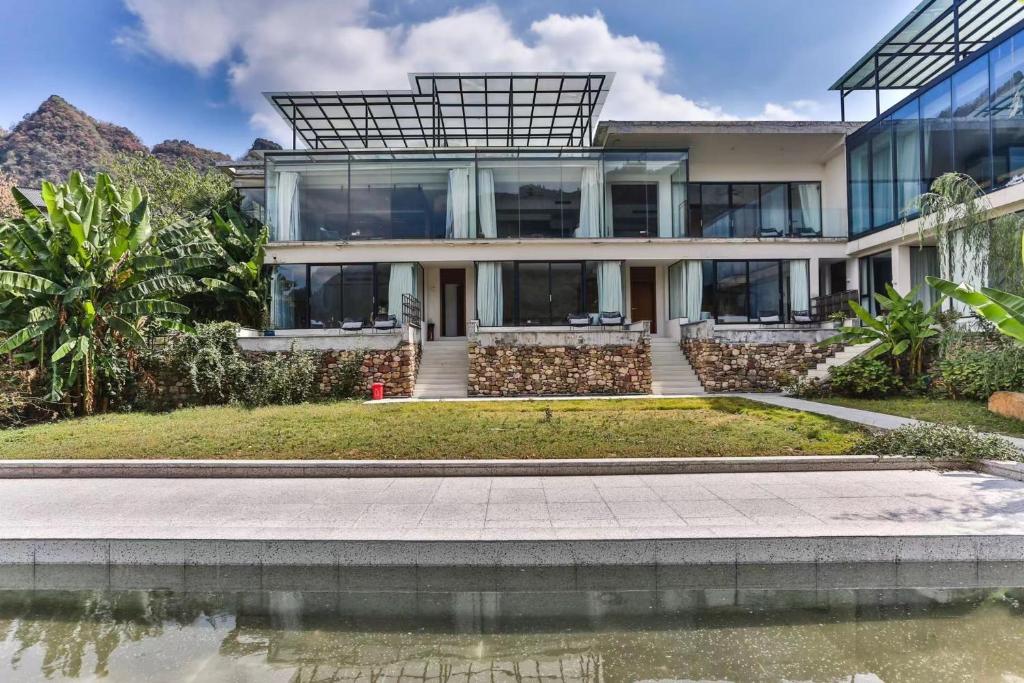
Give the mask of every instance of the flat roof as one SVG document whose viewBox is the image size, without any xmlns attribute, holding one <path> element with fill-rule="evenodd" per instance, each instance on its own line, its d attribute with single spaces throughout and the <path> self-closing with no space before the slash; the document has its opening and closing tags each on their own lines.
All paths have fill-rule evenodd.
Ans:
<svg viewBox="0 0 1024 683">
<path fill-rule="evenodd" d="M 607 97 L 614 74 L 606 72 L 557 72 L 553 73 L 410 73 L 410 90 L 311 92 L 266 92 L 265 96 L 293 130 L 294 141 L 313 149 L 368 149 L 458 147 L 581 147 L 590 144 L 595 121 Z"/>
<path fill-rule="evenodd" d="M 836 121 L 745 120 L 747 121 L 603 121 L 598 124 L 594 141 L 601 141 L 613 134 L 847 134 L 860 127 L 863 123 Z"/>
<path fill-rule="evenodd" d="M 867 90 L 915 89 L 924 85 L 966 55 L 980 48 L 1013 25 L 1024 20 L 1024 3 L 1019 0 L 922 0 L 919 4 L 835 82 L 830 89 L 844 92 Z"/>
</svg>

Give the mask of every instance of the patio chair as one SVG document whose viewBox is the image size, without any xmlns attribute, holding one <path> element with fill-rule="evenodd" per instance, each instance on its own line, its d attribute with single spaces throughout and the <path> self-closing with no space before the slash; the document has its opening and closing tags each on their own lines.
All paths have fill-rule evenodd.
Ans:
<svg viewBox="0 0 1024 683">
<path fill-rule="evenodd" d="M 364 326 L 364 322 L 361 320 L 357 320 L 349 318 L 345 318 L 340 328 L 344 331 L 357 331 L 362 330 Z"/>
<path fill-rule="evenodd" d="M 399 326 L 397 318 L 395 315 L 379 315 L 374 318 L 373 328 L 376 330 L 391 330 L 395 329 Z"/>
<path fill-rule="evenodd" d="M 768 313 L 770 314 L 759 315 L 758 322 L 764 324 L 776 324 L 781 322 L 780 316 L 776 313 Z"/>
<path fill-rule="evenodd" d="M 604 326 L 615 326 L 624 324 L 624 317 L 620 312 L 616 311 L 614 312 L 601 312 L 599 315 L 599 323 Z"/>
<path fill-rule="evenodd" d="M 573 314 L 569 314 L 566 319 L 568 325 L 572 327 L 585 327 L 590 325 L 590 316 L 586 314 L 575 313 Z"/>
<path fill-rule="evenodd" d="M 811 323 L 812 321 L 809 311 L 804 310 L 802 311 L 792 311 L 792 319 L 794 323 L 800 323 L 802 324 Z"/>
</svg>

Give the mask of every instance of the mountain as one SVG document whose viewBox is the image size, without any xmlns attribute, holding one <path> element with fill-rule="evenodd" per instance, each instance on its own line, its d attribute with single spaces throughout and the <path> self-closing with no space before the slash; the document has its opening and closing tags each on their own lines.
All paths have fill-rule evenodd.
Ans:
<svg viewBox="0 0 1024 683">
<path fill-rule="evenodd" d="M 257 137 L 254 141 L 249 151 L 242 158 L 242 160 L 260 160 L 262 156 L 256 153 L 262 151 L 281 150 L 282 146 L 274 141 Z"/>
<path fill-rule="evenodd" d="M 219 161 L 226 161 L 231 158 L 222 153 L 198 147 L 184 140 L 167 140 L 148 149 L 136 135 L 127 128 L 110 123 L 98 121 L 57 95 L 52 95 L 34 112 L 25 116 L 9 133 L 0 136 L 0 170 L 5 170 L 14 175 L 19 185 L 38 187 L 42 180 L 63 181 L 72 170 L 81 170 L 89 174 L 105 170 L 116 155 L 123 153 L 152 154 L 169 165 L 183 158 L 202 170 L 211 168 Z"/>
</svg>

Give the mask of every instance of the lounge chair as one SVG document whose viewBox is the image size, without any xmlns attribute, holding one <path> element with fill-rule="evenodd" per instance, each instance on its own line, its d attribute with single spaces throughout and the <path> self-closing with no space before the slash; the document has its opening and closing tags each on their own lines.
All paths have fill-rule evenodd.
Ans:
<svg viewBox="0 0 1024 683">
<path fill-rule="evenodd" d="M 356 320 L 347 318 L 342 322 L 341 329 L 344 331 L 357 331 L 362 330 L 364 326 L 364 322 L 361 320 Z"/>
<path fill-rule="evenodd" d="M 397 318 L 395 315 L 378 315 L 374 320 L 373 326 L 375 330 L 391 330 L 395 329 L 399 326 Z"/>
<path fill-rule="evenodd" d="M 624 318 L 620 312 L 614 311 L 616 312 L 601 312 L 599 315 L 599 324 L 606 326 L 615 326 L 624 324 Z"/>
<path fill-rule="evenodd" d="M 568 325 L 572 327 L 585 327 L 591 325 L 590 316 L 586 314 L 569 314 L 566 319 Z"/>
</svg>

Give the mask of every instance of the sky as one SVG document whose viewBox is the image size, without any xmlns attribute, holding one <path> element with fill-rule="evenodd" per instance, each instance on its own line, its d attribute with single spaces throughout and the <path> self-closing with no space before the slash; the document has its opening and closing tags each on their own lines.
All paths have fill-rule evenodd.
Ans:
<svg viewBox="0 0 1024 683">
<path fill-rule="evenodd" d="M 371 90 L 407 88 L 409 71 L 615 71 L 617 77 L 600 119 L 671 120 L 740 119 L 839 119 L 839 97 L 827 88 L 916 4 L 917 0 L 533 0 L 451 2 L 444 0 L 46 0 L 45 4 L 2 0 L 4 21 L 0 25 L 0 59 L 5 87 L 0 102 L 0 126 L 8 130 L 49 95 L 56 93 L 94 117 L 129 127 L 149 145 L 174 137 L 238 157 L 258 135 L 290 143 L 286 126 L 268 107 L 261 92 L 273 90 Z M 847 119 L 870 119 L 874 113 L 873 93 L 848 97 Z M 900 95 L 891 93 L 882 102 L 894 102 Z"/>
</svg>

